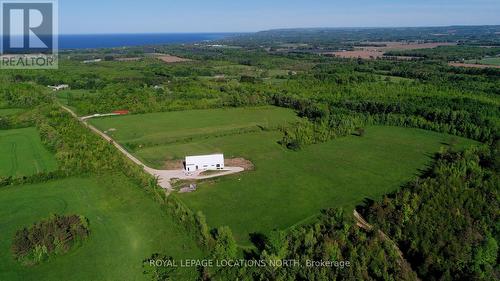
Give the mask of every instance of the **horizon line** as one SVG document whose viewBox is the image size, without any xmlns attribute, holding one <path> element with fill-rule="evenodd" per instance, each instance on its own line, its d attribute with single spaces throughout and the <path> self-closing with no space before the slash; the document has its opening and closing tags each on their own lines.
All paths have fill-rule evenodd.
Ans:
<svg viewBox="0 0 500 281">
<path fill-rule="evenodd" d="M 258 30 L 254 31 L 197 31 L 175 32 L 150 32 L 146 31 L 142 32 L 108 32 L 86 33 L 60 33 L 57 35 L 123 35 L 156 34 L 160 35 L 161 34 L 233 34 L 254 33 L 270 31 L 277 30 L 288 30 L 311 29 L 392 29 L 415 28 L 433 28 L 456 27 L 483 27 L 487 26 L 494 27 L 500 27 L 500 23 L 498 24 L 465 24 L 443 25 L 426 25 L 404 26 L 346 26 L 330 27 L 326 26 L 320 27 L 279 27 L 267 29 Z"/>
</svg>

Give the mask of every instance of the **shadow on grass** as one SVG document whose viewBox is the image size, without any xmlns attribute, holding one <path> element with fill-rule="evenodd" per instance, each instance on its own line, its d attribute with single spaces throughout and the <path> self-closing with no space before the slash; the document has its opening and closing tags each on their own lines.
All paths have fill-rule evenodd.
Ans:
<svg viewBox="0 0 500 281">
<path fill-rule="evenodd" d="M 249 236 L 251 242 L 255 248 L 253 249 L 248 249 L 243 252 L 245 259 L 259 259 L 262 252 L 266 247 L 266 244 L 268 244 L 269 240 L 267 236 L 261 233 L 253 232 L 255 233 L 250 233 Z"/>
</svg>

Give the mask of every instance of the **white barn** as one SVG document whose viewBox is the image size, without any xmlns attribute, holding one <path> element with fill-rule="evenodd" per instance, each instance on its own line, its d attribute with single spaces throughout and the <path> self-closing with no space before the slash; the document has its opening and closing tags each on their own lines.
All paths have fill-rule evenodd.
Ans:
<svg viewBox="0 0 500 281">
<path fill-rule="evenodd" d="M 69 88 L 69 85 L 65 84 L 61 84 L 61 85 L 52 86 L 48 86 L 49 89 L 50 87 L 53 91 L 57 91 Z"/>
<path fill-rule="evenodd" d="M 188 172 L 192 172 L 200 170 L 219 170 L 224 169 L 224 154 L 214 154 L 212 155 L 189 156 L 185 156 L 185 170 Z"/>
</svg>

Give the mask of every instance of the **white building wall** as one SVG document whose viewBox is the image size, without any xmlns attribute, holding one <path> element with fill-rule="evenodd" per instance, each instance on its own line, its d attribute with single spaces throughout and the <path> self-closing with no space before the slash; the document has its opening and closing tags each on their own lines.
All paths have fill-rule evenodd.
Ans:
<svg viewBox="0 0 500 281">
<path fill-rule="evenodd" d="M 215 154 L 213 155 L 188 156 L 185 159 L 185 165 L 186 171 L 191 172 L 199 170 L 213 170 L 224 169 L 224 158 L 223 154 Z"/>
</svg>

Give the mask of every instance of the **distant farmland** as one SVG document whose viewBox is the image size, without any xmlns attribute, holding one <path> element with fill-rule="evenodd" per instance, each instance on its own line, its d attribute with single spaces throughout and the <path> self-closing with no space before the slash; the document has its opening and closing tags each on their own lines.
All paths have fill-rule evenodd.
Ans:
<svg viewBox="0 0 500 281">
<path fill-rule="evenodd" d="M 0 176 L 27 176 L 42 172 L 52 171 L 56 169 L 57 165 L 54 157 L 42 144 L 36 128 L 22 128 L 24 129 L 0 130 Z"/>
<path fill-rule="evenodd" d="M 350 51 L 343 51 L 327 53 L 325 54 L 333 55 L 337 57 L 344 58 L 355 58 L 372 59 L 384 57 L 384 53 L 391 51 L 397 51 L 421 49 L 426 49 L 435 48 L 441 46 L 452 46 L 457 44 L 451 43 L 416 43 L 394 42 L 367 42 L 366 45 L 381 45 L 378 46 L 354 47 L 354 50 Z M 401 57 L 401 59 L 409 59 L 406 57 Z"/>
<path fill-rule="evenodd" d="M 500 66 L 500 57 L 488 57 L 478 60 L 470 60 L 466 62 L 469 63 L 486 65 L 496 66 Z"/>
<path fill-rule="evenodd" d="M 469 60 L 464 63 L 460 62 L 450 62 L 449 65 L 457 67 L 462 67 L 483 68 L 500 68 L 500 57 L 487 57 L 489 58 L 485 58 L 478 60 Z"/>
<path fill-rule="evenodd" d="M 486 64 L 470 63 L 466 63 L 450 62 L 449 65 L 451 66 L 458 67 L 477 68 L 482 68 L 480 69 L 489 68 L 500 68 L 500 65 Z"/>
<path fill-rule="evenodd" d="M 157 56 L 157 58 L 166 63 L 174 63 L 187 62 L 192 61 L 192 60 L 175 56 L 169 55 L 159 55 L 161 56 Z"/>
<path fill-rule="evenodd" d="M 483 64 L 494 65 L 500 66 L 500 57 L 495 57 L 497 58 L 485 58 L 479 61 L 479 63 Z"/>
</svg>

